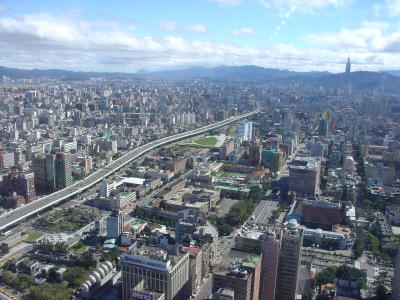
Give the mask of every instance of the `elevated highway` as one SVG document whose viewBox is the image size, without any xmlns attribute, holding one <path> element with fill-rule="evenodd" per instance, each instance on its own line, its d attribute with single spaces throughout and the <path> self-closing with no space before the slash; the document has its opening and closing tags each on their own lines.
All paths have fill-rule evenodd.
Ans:
<svg viewBox="0 0 400 300">
<path fill-rule="evenodd" d="M 61 202 L 79 194 L 85 191 L 114 173 L 142 155 L 155 148 L 169 143 L 174 142 L 207 132 L 208 131 L 222 127 L 260 112 L 257 110 L 236 117 L 232 117 L 228 119 L 199 128 L 182 133 L 160 139 L 141 146 L 127 153 L 109 164 L 70 186 L 40 198 L 28 204 L 0 216 L 0 231 L 4 232 L 8 229 L 27 219 L 27 218 Z"/>
</svg>

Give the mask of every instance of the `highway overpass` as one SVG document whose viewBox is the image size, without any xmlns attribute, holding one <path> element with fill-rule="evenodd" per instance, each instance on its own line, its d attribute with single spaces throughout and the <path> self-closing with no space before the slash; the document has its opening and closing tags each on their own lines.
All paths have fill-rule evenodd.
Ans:
<svg viewBox="0 0 400 300">
<path fill-rule="evenodd" d="M 45 209 L 55 205 L 71 197 L 75 196 L 92 187 L 142 155 L 155 148 L 163 145 L 193 136 L 201 134 L 206 132 L 229 124 L 256 114 L 260 112 L 257 110 L 236 117 L 232 117 L 223 121 L 218 122 L 199 128 L 182 133 L 167 137 L 151 142 L 132 150 L 109 164 L 70 186 L 58 191 L 40 198 L 19 208 L 0 216 L 0 231 L 3 232 L 29 217 L 36 214 Z"/>
</svg>

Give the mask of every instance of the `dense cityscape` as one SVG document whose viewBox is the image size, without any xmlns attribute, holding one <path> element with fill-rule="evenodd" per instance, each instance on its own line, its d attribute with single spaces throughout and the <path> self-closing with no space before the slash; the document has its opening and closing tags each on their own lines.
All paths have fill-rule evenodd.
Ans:
<svg viewBox="0 0 400 300">
<path fill-rule="evenodd" d="M 115 1 L 93 0 L 0 0 L 0 300 L 400 300 L 400 0 L 123 0 Z"/>
<path fill-rule="evenodd" d="M 0 162 L 1 174 L 1 294 L 4 299 L 214 299 L 218 300 L 369 299 L 399 299 L 400 266 L 396 258 L 400 232 L 399 127 L 400 97 L 380 90 L 353 91 L 351 83 L 339 88 L 314 88 L 299 84 L 264 84 L 245 82 L 237 83 L 205 80 L 131 79 L 93 78 L 89 80 L 68 81 L 53 79 L 14 79 L 3 75 L 0 91 L 2 121 Z M 344 68 L 346 75 L 351 76 L 350 59 Z"/>
</svg>

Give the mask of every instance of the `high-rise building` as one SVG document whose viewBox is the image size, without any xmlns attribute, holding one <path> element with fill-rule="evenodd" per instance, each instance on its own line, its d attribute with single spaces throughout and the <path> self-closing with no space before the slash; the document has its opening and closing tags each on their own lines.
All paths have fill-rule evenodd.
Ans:
<svg viewBox="0 0 400 300">
<path fill-rule="evenodd" d="M 351 71 L 351 64 L 350 59 L 348 56 L 348 60 L 346 64 L 346 70 L 345 68 L 346 73 L 350 73 Z"/>
<path fill-rule="evenodd" d="M 35 185 L 36 193 L 41 194 L 49 193 L 54 191 L 55 187 L 55 178 L 54 161 L 55 157 L 51 154 L 35 156 L 32 159 L 32 167 L 34 174 Z"/>
<path fill-rule="evenodd" d="M 258 143 L 254 142 L 249 147 L 249 162 L 251 165 L 258 166 L 260 165 L 261 161 L 262 145 Z"/>
<path fill-rule="evenodd" d="M 320 120 L 319 127 L 319 135 L 323 137 L 328 137 L 330 133 L 330 123 L 328 119 L 323 118 Z"/>
<path fill-rule="evenodd" d="M 159 293 L 165 294 L 165 300 L 173 300 L 188 299 L 189 263 L 189 253 L 178 252 L 174 255 L 168 254 L 164 249 L 143 245 L 132 249 L 123 256 L 121 260 L 122 284 L 122 300 L 130 300 L 132 290 L 134 291 L 136 286 L 143 282 L 145 287 L 149 290 Z"/>
<path fill-rule="evenodd" d="M 71 155 L 60 152 L 57 152 L 55 156 L 54 164 L 55 176 L 55 187 L 58 191 L 59 190 L 71 185 L 72 183 L 72 176 Z"/>
<path fill-rule="evenodd" d="M 301 229 L 295 228 L 284 228 L 282 231 L 278 270 L 277 277 L 275 299 L 284 300 L 293 300 L 297 299 L 296 297 L 299 278 L 299 272 L 301 260 L 301 251 L 303 240 L 303 233 Z"/>
<path fill-rule="evenodd" d="M 253 123 L 251 122 L 243 122 L 238 126 L 237 133 L 237 137 L 241 139 L 243 141 L 248 141 L 252 140 L 253 134 Z"/>
<path fill-rule="evenodd" d="M 122 211 L 114 210 L 116 211 L 112 211 L 111 215 L 107 218 L 107 237 L 110 238 L 118 238 L 121 234 L 123 232 L 124 226 L 124 215 Z"/>
<path fill-rule="evenodd" d="M 281 119 L 281 113 L 279 109 L 275 109 L 272 114 L 272 122 L 275 123 L 280 123 Z"/>
<path fill-rule="evenodd" d="M 315 194 L 319 194 L 320 174 L 320 161 L 318 158 L 306 157 L 296 158 L 289 167 L 289 190 L 297 193 L 295 194 L 302 197 L 305 196 L 314 196 Z"/>
<path fill-rule="evenodd" d="M 260 300 L 275 300 L 276 287 L 278 267 L 279 263 L 279 256 L 281 244 L 280 236 L 275 231 L 271 230 L 265 234 L 261 238 L 262 260 L 261 280 Z"/>
</svg>

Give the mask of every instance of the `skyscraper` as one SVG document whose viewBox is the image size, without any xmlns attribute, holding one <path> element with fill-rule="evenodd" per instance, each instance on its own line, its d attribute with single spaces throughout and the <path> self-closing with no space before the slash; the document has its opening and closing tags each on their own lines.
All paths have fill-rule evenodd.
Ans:
<svg viewBox="0 0 400 300">
<path fill-rule="evenodd" d="M 65 154 L 61 152 L 57 152 L 55 156 L 54 164 L 55 176 L 55 187 L 57 190 L 62 189 L 72 184 L 72 173 L 71 158 L 69 154 Z"/>
<path fill-rule="evenodd" d="M 32 167 L 34 174 L 34 178 L 36 193 L 41 194 L 49 193 L 54 191 L 55 187 L 54 159 L 54 155 L 50 154 L 42 155 L 36 156 L 32 158 Z"/>
<path fill-rule="evenodd" d="M 328 119 L 323 118 L 320 120 L 319 127 L 319 135 L 323 137 L 328 137 L 330 133 L 330 123 Z"/>
<path fill-rule="evenodd" d="M 269 231 L 261 237 L 262 258 L 262 262 L 260 292 L 260 300 L 275 300 L 276 285 L 277 275 L 279 260 L 279 255 L 280 251 L 281 243 L 280 237 L 273 231 Z"/>
<path fill-rule="evenodd" d="M 238 138 L 242 139 L 242 141 L 247 141 L 252 140 L 253 134 L 253 129 L 252 127 L 253 123 L 251 122 L 244 122 L 240 124 L 237 130 L 237 134 Z"/>
<path fill-rule="evenodd" d="M 346 71 L 345 69 L 346 73 L 350 73 L 351 71 L 351 63 L 349 57 L 348 60 L 346 64 Z"/>
<path fill-rule="evenodd" d="M 276 284 L 276 288 L 275 299 L 284 300 L 295 300 L 296 296 L 299 277 L 298 275 L 301 261 L 301 251 L 303 240 L 302 230 L 295 228 L 284 228 L 282 233 L 280 253 L 279 257 L 278 274 Z"/>
</svg>

